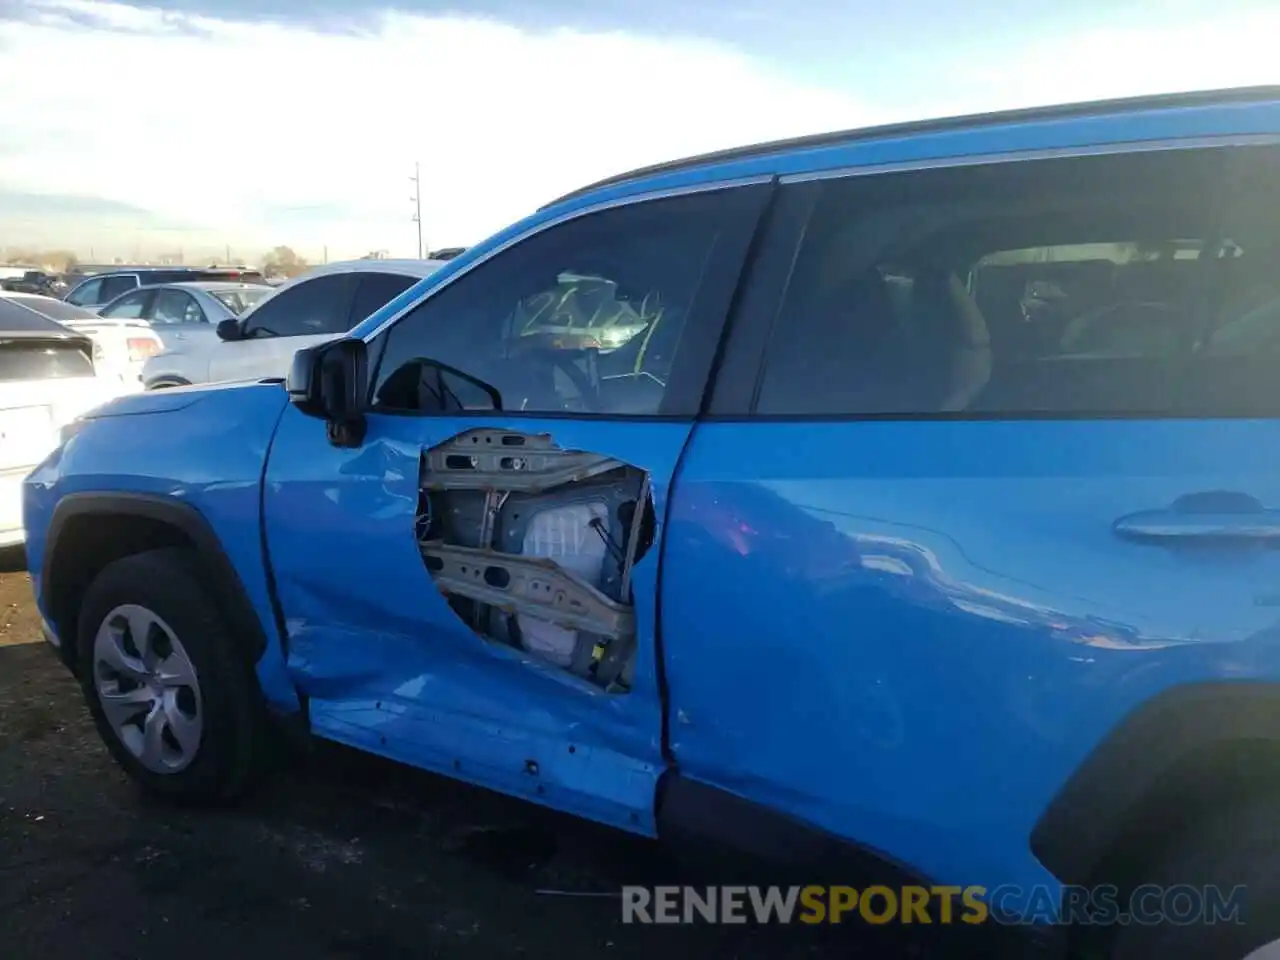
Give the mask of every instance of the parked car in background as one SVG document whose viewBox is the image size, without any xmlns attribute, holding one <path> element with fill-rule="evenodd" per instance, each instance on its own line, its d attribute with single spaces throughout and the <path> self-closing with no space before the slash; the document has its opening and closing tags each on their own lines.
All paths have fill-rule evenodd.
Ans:
<svg viewBox="0 0 1280 960">
<path fill-rule="evenodd" d="M 0 290 L 30 293 L 62 298 L 70 288 L 61 275 L 40 270 L 26 270 L 20 277 L 0 279 Z"/>
<path fill-rule="evenodd" d="M 95 363 L 99 376 L 117 379 L 125 392 L 142 390 L 141 371 L 146 359 L 160 352 L 163 346 L 160 338 L 145 321 L 127 320 L 104 321 L 97 313 L 54 298 L 33 294 L 0 292 L 0 297 L 7 297 L 79 333 L 89 336 L 93 342 Z"/>
<path fill-rule="evenodd" d="M 222 320 L 215 328 L 216 338 L 194 337 L 171 344 L 146 363 L 142 376 L 146 390 L 206 382 L 284 376 L 296 350 L 342 333 L 440 267 L 440 262 L 425 260 L 354 260 L 318 266 L 280 286 L 269 297 L 251 305 L 237 317 Z"/>
<path fill-rule="evenodd" d="M 269 755 L 271 722 L 652 838 L 694 839 L 781 861 L 790 882 L 875 882 L 842 898 L 848 924 L 878 920 L 1027 937 L 965 955 L 1127 960 L 1241 960 L 1280 935 L 1280 338 L 1272 329 L 1280 229 L 1280 87 L 1076 105 L 842 132 L 731 150 L 623 174 L 563 197 L 467 251 L 339 337 L 356 276 L 328 275 L 245 314 L 241 335 L 322 334 L 294 357 L 287 380 L 197 387 L 125 397 L 83 419 L 24 485 L 28 565 L 49 640 L 76 675 L 103 741 L 131 777 L 161 796 L 222 799 L 246 788 Z M 514 317 L 585 277 L 619 318 L 645 327 L 612 350 L 526 335 Z M 1082 349 L 1067 333 L 1079 316 L 1101 333 Z M 645 892 L 639 918 L 669 912 Z"/>
<path fill-rule="evenodd" d="M 94 345 L 88 336 L 68 329 L 29 306 L 36 297 L 0 295 L 0 548 L 23 543 L 22 481 L 31 470 L 59 445 L 60 429 L 80 415 L 122 392 L 116 379 L 98 376 L 94 361 Z"/>
<path fill-rule="evenodd" d="M 84 280 L 67 293 L 65 299 L 71 303 L 95 310 L 124 294 L 139 287 L 186 281 L 220 281 L 264 283 L 260 271 L 250 269 L 214 267 L 208 268 L 186 267 L 131 267 L 98 273 Z"/>
<path fill-rule="evenodd" d="M 467 248 L 462 246 L 442 248 L 428 252 L 426 259 L 442 261 L 453 259 L 465 252 Z"/>
</svg>

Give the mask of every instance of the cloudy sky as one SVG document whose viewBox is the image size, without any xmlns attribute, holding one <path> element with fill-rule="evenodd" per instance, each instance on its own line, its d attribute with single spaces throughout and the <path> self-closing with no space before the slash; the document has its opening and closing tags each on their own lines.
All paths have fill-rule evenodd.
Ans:
<svg viewBox="0 0 1280 960">
<path fill-rule="evenodd" d="M 558 194 L 590 180 L 644 163 L 762 139 L 892 120 L 1151 92 L 1280 82 L 1280 5 L 1273 0 L 1053 0 L 518 0 L 240 0 L 161 0 L 149 7 L 83 0 L 0 0 L 0 89 L 5 91 L 0 141 L 0 244 L 63 242 L 104 253 L 231 246 L 245 252 L 284 242 L 310 255 L 348 256 L 379 248 L 410 256 L 416 249 L 409 177 L 420 160 L 425 240 L 430 247 L 472 243 Z"/>
</svg>

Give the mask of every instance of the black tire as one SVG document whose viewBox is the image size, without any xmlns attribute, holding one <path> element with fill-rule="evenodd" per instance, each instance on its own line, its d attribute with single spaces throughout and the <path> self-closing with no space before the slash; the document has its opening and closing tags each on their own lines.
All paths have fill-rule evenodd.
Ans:
<svg viewBox="0 0 1280 960">
<path fill-rule="evenodd" d="M 94 579 L 86 593 L 79 618 L 76 653 L 81 687 L 98 730 L 115 760 L 145 789 L 175 801 L 222 802 L 239 796 L 256 781 L 270 752 L 270 735 L 263 700 L 251 665 L 239 650 L 213 598 L 202 584 L 202 570 L 195 552 L 187 548 L 166 548 L 133 555 L 111 563 Z M 203 730 L 192 762 L 180 771 L 162 774 L 148 769 L 123 745 L 106 718 L 94 684 L 94 639 L 100 625 L 111 611 L 122 604 L 137 604 L 153 611 L 174 630 L 196 670 L 200 686 Z"/>
<path fill-rule="evenodd" d="M 1225 900 L 1237 886 L 1246 888 L 1238 922 L 1142 925 L 1131 922 L 1115 931 L 1108 956 L 1113 960 L 1244 960 L 1262 946 L 1280 940 L 1280 798 L 1270 797 L 1235 808 L 1228 808 L 1199 823 L 1172 840 L 1161 857 L 1149 869 L 1142 871 L 1140 882 L 1169 887 L 1188 885 L 1199 889 L 1216 885 Z"/>
</svg>

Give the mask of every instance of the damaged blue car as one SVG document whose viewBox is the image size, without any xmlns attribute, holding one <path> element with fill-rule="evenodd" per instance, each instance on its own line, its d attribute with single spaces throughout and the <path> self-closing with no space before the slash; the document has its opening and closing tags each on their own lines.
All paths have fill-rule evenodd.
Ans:
<svg viewBox="0 0 1280 960">
<path fill-rule="evenodd" d="M 60 446 L 24 482 L 27 555 L 47 638 L 79 680 L 104 742 L 131 776 L 161 795 L 228 799 L 254 782 L 274 723 L 642 835 L 688 835 L 798 865 L 874 855 L 923 885 L 1045 892 L 1076 906 L 1078 891 L 1111 888 L 1125 917 L 1143 884 L 1250 889 L 1244 923 L 1168 923 L 1060 924 L 1067 950 L 1118 957 L 1244 956 L 1280 933 L 1280 355 L 1280 280 L 1280 89 L 1254 89 L 1088 104 L 844 132 L 727 151 L 620 175 L 567 196 L 459 255 L 338 339 L 298 352 L 287 380 L 207 385 L 122 397 L 69 425 Z"/>
</svg>

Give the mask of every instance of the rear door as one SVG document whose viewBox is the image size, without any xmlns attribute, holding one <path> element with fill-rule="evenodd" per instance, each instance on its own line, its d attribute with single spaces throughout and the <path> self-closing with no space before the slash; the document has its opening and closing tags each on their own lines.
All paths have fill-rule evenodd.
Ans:
<svg viewBox="0 0 1280 960">
<path fill-rule="evenodd" d="M 1136 704 L 1181 681 L 1277 673 L 1276 658 L 1264 656 L 1275 628 L 1280 555 L 1270 544 L 1280 530 L 1280 210 L 1276 147 L 1187 148 L 864 174 L 784 185 L 753 288 L 728 347 L 711 417 L 692 438 L 667 527 L 662 622 L 673 720 L 671 750 L 682 772 L 854 838 L 936 875 L 1047 880 L 1026 843 L 1036 818 L 1076 765 Z"/>
<path fill-rule="evenodd" d="M 297 350 L 332 337 L 349 329 L 349 319 L 357 278 L 356 274 L 346 272 L 317 276 L 280 291 L 242 317 L 243 339 L 216 343 L 210 347 L 210 381 L 255 379 L 285 375 L 294 354 Z"/>
<path fill-rule="evenodd" d="M 664 766 L 656 632 L 658 559 L 672 479 L 691 431 L 730 299 L 769 186 L 758 184 L 588 209 L 526 235 L 435 290 L 371 340 L 374 409 L 358 448 L 334 447 L 322 421 L 288 408 L 277 431 L 264 483 L 267 540 L 288 635 L 290 673 L 309 702 L 310 723 L 322 735 L 628 829 L 652 834 L 654 787 Z M 561 323 L 534 308 L 583 275 L 612 285 L 615 312 L 623 307 L 644 326 L 607 355 L 554 333 Z"/>
</svg>

